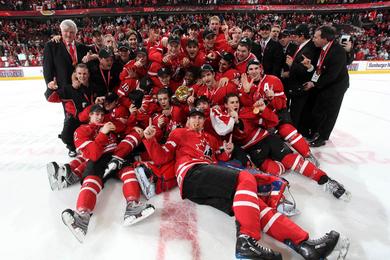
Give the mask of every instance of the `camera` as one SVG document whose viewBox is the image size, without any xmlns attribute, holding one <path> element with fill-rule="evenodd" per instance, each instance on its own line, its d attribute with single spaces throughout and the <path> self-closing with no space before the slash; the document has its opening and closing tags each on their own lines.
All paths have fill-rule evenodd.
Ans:
<svg viewBox="0 0 390 260">
<path fill-rule="evenodd" d="M 340 44 L 344 44 L 349 41 L 351 41 L 351 36 L 349 35 L 342 35 L 340 38 Z"/>
</svg>

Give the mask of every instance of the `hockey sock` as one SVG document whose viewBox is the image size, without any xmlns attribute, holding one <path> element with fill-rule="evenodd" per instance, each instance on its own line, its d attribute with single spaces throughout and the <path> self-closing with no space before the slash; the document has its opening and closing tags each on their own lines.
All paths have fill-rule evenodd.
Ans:
<svg viewBox="0 0 390 260">
<path fill-rule="evenodd" d="M 140 187 L 137 180 L 134 170 L 134 168 L 130 166 L 127 166 L 120 170 L 118 174 L 119 177 L 123 183 L 122 191 L 125 198 L 128 201 L 132 200 L 139 201 L 140 197 Z"/>
<path fill-rule="evenodd" d="M 130 153 L 134 150 L 135 147 L 137 147 L 142 139 L 140 135 L 135 131 L 131 131 L 130 133 L 126 135 L 124 139 L 120 142 L 115 150 L 114 155 L 115 156 L 120 158 L 124 158 Z"/>
<path fill-rule="evenodd" d="M 69 163 L 71 171 L 80 178 L 82 177 L 82 173 L 84 170 L 86 165 L 86 161 L 82 156 L 78 156 Z"/>
<path fill-rule="evenodd" d="M 102 180 L 100 177 L 96 176 L 87 176 L 84 180 L 81 187 L 77 201 L 76 207 L 77 211 L 81 212 L 84 211 L 88 212 L 92 212 L 95 206 L 97 196 L 102 189 L 103 183 L 102 185 Z"/>
<path fill-rule="evenodd" d="M 86 160 L 84 163 L 80 164 L 77 168 L 72 171 L 73 172 L 81 179 L 82 177 L 82 175 L 85 169 L 86 169 L 87 164 Z"/>
<path fill-rule="evenodd" d="M 308 157 L 310 154 L 310 149 L 308 144 L 306 141 L 293 125 L 285 123 L 279 126 L 278 131 L 280 135 L 284 140 L 284 141 L 289 143 L 296 151 L 304 157 Z"/>
<path fill-rule="evenodd" d="M 276 209 L 269 207 L 261 200 L 259 200 L 259 206 L 261 209 L 260 215 L 260 219 L 261 227 L 262 231 L 279 241 L 283 242 L 286 240 L 290 240 L 297 245 L 303 241 L 307 240 L 309 238 L 309 234 L 291 220 L 284 215 L 276 211 Z"/>
<path fill-rule="evenodd" d="M 290 169 L 294 171 L 312 179 L 318 182 L 319 182 L 322 176 L 326 176 L 326 173 L 320 169 L 315 166 L 314 164 L 307 160 L 304 160 L 300 155 L 291 153 L 292 154 L 287 154 L 282 160 L 282 162 L 286 169 Z"/>
<path fill-rule="evenodd" d="M 279 176 L 285 172 L 285 169 L 282 163 L 275 161 L 271 159 L 267 159 L 261 164 L 260 169 L 260 170 L 266 173 L 273 174 L 271 175 Z"/>
<path fill-rule="evenodd" d="M 258 204 L 257 187 L 257 183 L 253 175 L 252 176 L 249 172 L 241 171 L 238 177 L 238 183 L 235 194 L 233 202 L 233 210 L 237 221 L 240 225 L 240 233 L 248 235 L 252 237 L 257 240 L 259 240 L 261 236 L 260 233 L 260 223 L 259 219 L 260 211 Z"/>
</svg>

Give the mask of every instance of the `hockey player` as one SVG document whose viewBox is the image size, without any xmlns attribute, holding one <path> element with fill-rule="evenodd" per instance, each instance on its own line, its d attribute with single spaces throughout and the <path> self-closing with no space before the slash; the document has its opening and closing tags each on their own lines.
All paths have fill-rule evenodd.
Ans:
<svg viewBox="0 0 390 260">
<path fill-rule="evenodd" d="M 290 115 L 287 109 L 287 100 L 281 80 L 277 77 L 273 75 L 265 75 L 259 60 L 252 60 L 248 62 L 247 69 L 247 74 L 243 74 L 241 78 L 242 86 L 240 90 L 241 95 L 240 100 L 244 106 L 253 107 L 253 105 L 257 100 L 262 99 L 266 102 L 267 107 L 278 115 L 279 121 L 276 127 L 280 136 L 303 157 L 308 159 L 318 166 L 318 162 L 312 153 L 307 142 L 292 124 Z"/>
<path fill-rule="evenodd" d="M 147 69 L 148 63 L 147 56 L 147 52 L 145 48 L 140 47 L 136 49 L 136 55 L 135 59 L 128 62 L 124 67 L 122 71 L 119 76 L 121 83 L 119 87 L 116 92 L 119 96 L 127 96 L 127 94 L 136 88 L 139 80 L 147 75 Z"/>
<path fill-rule="evenodd" d="M 214 70 L 212 66 L 208 64 L 204 64 L 201 68 L 201 75 L 202 85 L 194 85 L 193 90 L 194 88 L 195 96 L 200 96 L 205 95 L 210 101 L 212 105 L 223 105 L 223 99 L 226 94 L 231 93 L 237 93 L 238 91 L 236 85 L 230 82 L 229 81 L 226 85 L 220 86 L 215 78 L 215 74 Z"/>
<path fill-rule="evenodd" d="M 235 84 L 238 85 L 241 74 L 239 71 L 234 68 L 234 55 L 230 53 L 224 51 L 221 55 L 221 60 L 220 58 L 218 70 L 215 77 L 217 81 L 218 81 L 220 85 L 225 85 L 230 81 Z"/>
<path fill-rule="evenodd" d="M 173 94 L 175 92 L 177 88 L 182 82 L 176 82 L 172 80 L 172 76 L 173 72 L 168 68 L 162 67 L 158 70 L 157 75 L 157 77 L 154 76 L 150 78 L 153 82 L 153 84 L 152 95 L 156 95 L 160 89 L 165 88 L 169 89 Z"/>
<path fill-rule="evenodd" d="M 111 153 L 115 150 L 116 146 L 115 126 L 112 122 L 104 122 L 104 109 L 99 105 L 93 105 L 90 110 L 90 119 L 89 124 L 83 125 L 76 130 L 75 135 L 75 143 L 78 150 L 87 161 L 86 169 L 83 173 L 82 184 L 80 192 L 77 201 L 76 210 L 67 209 L 62 212 L 62 219 L 65 224 L 79 241 L 83 242 L 87 233 L 89 221 L 96 203 L 98 193 L 103 189 L 103 176 L 105 167 L 111 157 Z M 124 218 L 124 224 L 129 225 L 133 224 L 145 218 L 154 212 L 154 207 L 149 204 L 145 204 L 139 201 L 140 195 L 140 190 L 133 171 L 127 171 L 125 167 L 123 170 L 118 173 L 118 177 L 123 181 L 123 193 L 127 203 Z"/>
<path fill-rule="evenodd" d="M 157 100 L 159 104 L 160 108 L 160 112 L 153 115 L 153 123 L 156 127 L 157 125 L 159 140 L 165 140 L 167 135 L 173 130 L 177 128 L 183 127 L 185 124 L 185 114 L 186 116 L 185 110 L 183 107 L 171 104 L 171 97 L 169 93 L 168 89 L 160 89 L 157 95 Z"/>
<path fill-rule="evenodd" d="M 201 67 L 206 61 L 206 56 L 204 52 L 199 50 L 199 45 L 197 40 L 195 39 L 189 39 L 186 44 L 185 50 L 186 52 L 187 57 L 183 59 L 184 67 L 192 66 Z"/>
<path fill-rule="evenodd" d="M 84 109 L 97 102 L 97 91 L 96 87 L 90 80 L 90 74 L 88 68 L 85 64 L 81 63 L 75 66 L 75 71 L 72 76 L 72 86 L 66 86 L 63 88 L 58 88 L 56 81 L 49 85 L 47 92 L 52 100 L 60 100 L 65 103 L 64 107 L 66 112 L 63 129 L 59 136 L 66 145 L 69 150 L 69 156 L 74 157 L 77 155 L 73 140 L 73 132 L 79 127 L 82 120 L 80 116 Z"/>
<path fill-rule="evenodd" d="M 234 60 L 235 67 L 241 74 L 246 72 L 248 62 L 254 59 L 256 59 L 256 57 L 252 52 L 251 54 L 252 42 L 249 38 L 242 38 L 238 44 L 237 49 L 234 54 L 235 59 Z"/>
<path fill-rule="evenodd" d="M 279 170 L 279 165 L 272 164 L 271 161 L 264 161 L 268 158 L 275 160 L 280 161 L 287 170 L 291 169 L 292 171 L 297 172 L 316 181 L 320 185 L 324 185 L 325 189 L 338 199 L 349 201 L 351 196 L 350 192 L 346 191 L 343 185 L 332 179 L 323 171 L 308 160 L 306 160 L 299 155 L 293 153 L 289 148 L 285 146 L 282 140 L 278 136 L 269 134 L 265 128 L 275 126 L 278 122 L 278 118 L 274 112 L 266 105 L 262 99 L 256 102 L 255 109 L 258 109 L 258 113 L 254 113 L 252 108 L 245 107 L 240 109 L 240 104 L 238 95 L 234 94 L 228 94 L 225 98 L 225 107 L 228 112 L 235 120 L 234 135 L 235 139 L 250 156 L 253 163 L 263 171 L 273 173 L 276 166 Z"/>
<path fill-rule="evenodd" d="M 144 144 L 150 156 L 156 164 L 162 165 L 171 161 L 175 161 L 175 171 L 182 198 L 186 198 L 196 203 L 212 206 L 230 215 L 234 215 L 237 223 L 236 257 L 248 259 L 282 259 L 281 254 L 260 245 L 258 241 L 261 236 L 260 231 L 262 230 L 279 241 L 286 243 L 306 259 L 319 259 L 324 258 L 334 250 L 340 236 L 336 231 L 332 231 L 318 240 L 309 240 L 309 234 L 285 216 L 268 207 L 257 195 L 257 177 L 248 172 L 215 165 L 216 160 L 228 160 L 235 145 L 230 141 L 224 143 L 223 150 L 220 150 L 215 138 L 210 134 L 203 131 L 204 119 L 203 110 L 193 109 L 188 114 L 187 128 L 180 128 L 173 130 L 164 146 L 160 145 L 155 138 L 156 129 L 151 123 L 144 131 Z"/>
</svg>

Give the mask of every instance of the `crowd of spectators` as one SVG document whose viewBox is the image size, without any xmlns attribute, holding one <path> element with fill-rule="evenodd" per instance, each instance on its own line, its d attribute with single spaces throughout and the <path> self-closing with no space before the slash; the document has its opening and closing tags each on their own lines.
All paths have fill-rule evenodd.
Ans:
<svg viewBox="0 0 390 260">
<path fill-rule="evenodd" d="M 294 28 L 296 24 L 307 23 L 313 28 L 325 24 L 333 24 L 341 33 L 353 35 L 355 60 L 389 60 L 390 44 L 390 38 L 388 33 L 390 28 L 389 16 L 387 11 L 383 12 L 336 13 L 330 14 L 240 14 L 224 14 L 224 20 L 230 28 L 236 25 L 240 27 L 248 23 L 256 29 L 263 23 L 279 24 L 282 29 Z M 54 35 L 59 35 L 59 24 L 62 19 L 38 20 L 28 19 L 6 20 L 2 19 L 0 23 L 0 67 L 33 66 L 41 66 L 43 49 L 45 43 Z M 200 14 L 196 15 L 190 14 L 179 14 L 167 16 L 126 16 L 110 17 L 80 18 L 74 19 L 79 26 L 78 40 L 87 44 L 91 44 L 93 30 L 98 29 L 104 34 L 112 34 L 117 41 L 121 41 L 129 29 L 137 30 L 141 36 L 146 36 L 148 29 L 148 24 L 152 21 L 158 21 L 164 29 L 162 33 L 168 33 L 173 26 L 180 24 L 185 29 L 189 21 L 196 21 L 203 26 L 210 14 Z"/>
<path fill-rule="evenodd" d="M 275 4 L 273 5 L 282 4 L 296 4 L 300 5 L 315 4 L 336 4 L 359 3 L 381 2 L 378 0 L 227 0 L 229 1 L 221 0 L 198 0 L 194 1 L 188 0 L 170 0 L 166 1 L 158 0 L 89 0 L 85 1 L 63 0 L 42 0 L 38 1 L 32 0 L 25 1 L 17 0 L 0 0 L 0 9 L 5 10 L 61 10 L 87 8 L 101 8 L 124 7 L 149 6 L 160 5 L 188 5 L 211 4 Z"/>
</svg>

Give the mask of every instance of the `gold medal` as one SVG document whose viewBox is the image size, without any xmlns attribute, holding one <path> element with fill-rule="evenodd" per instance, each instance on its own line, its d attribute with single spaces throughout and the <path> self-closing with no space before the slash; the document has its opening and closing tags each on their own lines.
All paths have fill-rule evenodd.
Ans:
<svg viewBox="0 0 390 260">
<path fill-rule="evenodd" d="M 254 107 L 253 112 L 255 114 L 259 114 L 260 110 L 260 107 Z"/>
</svg>

